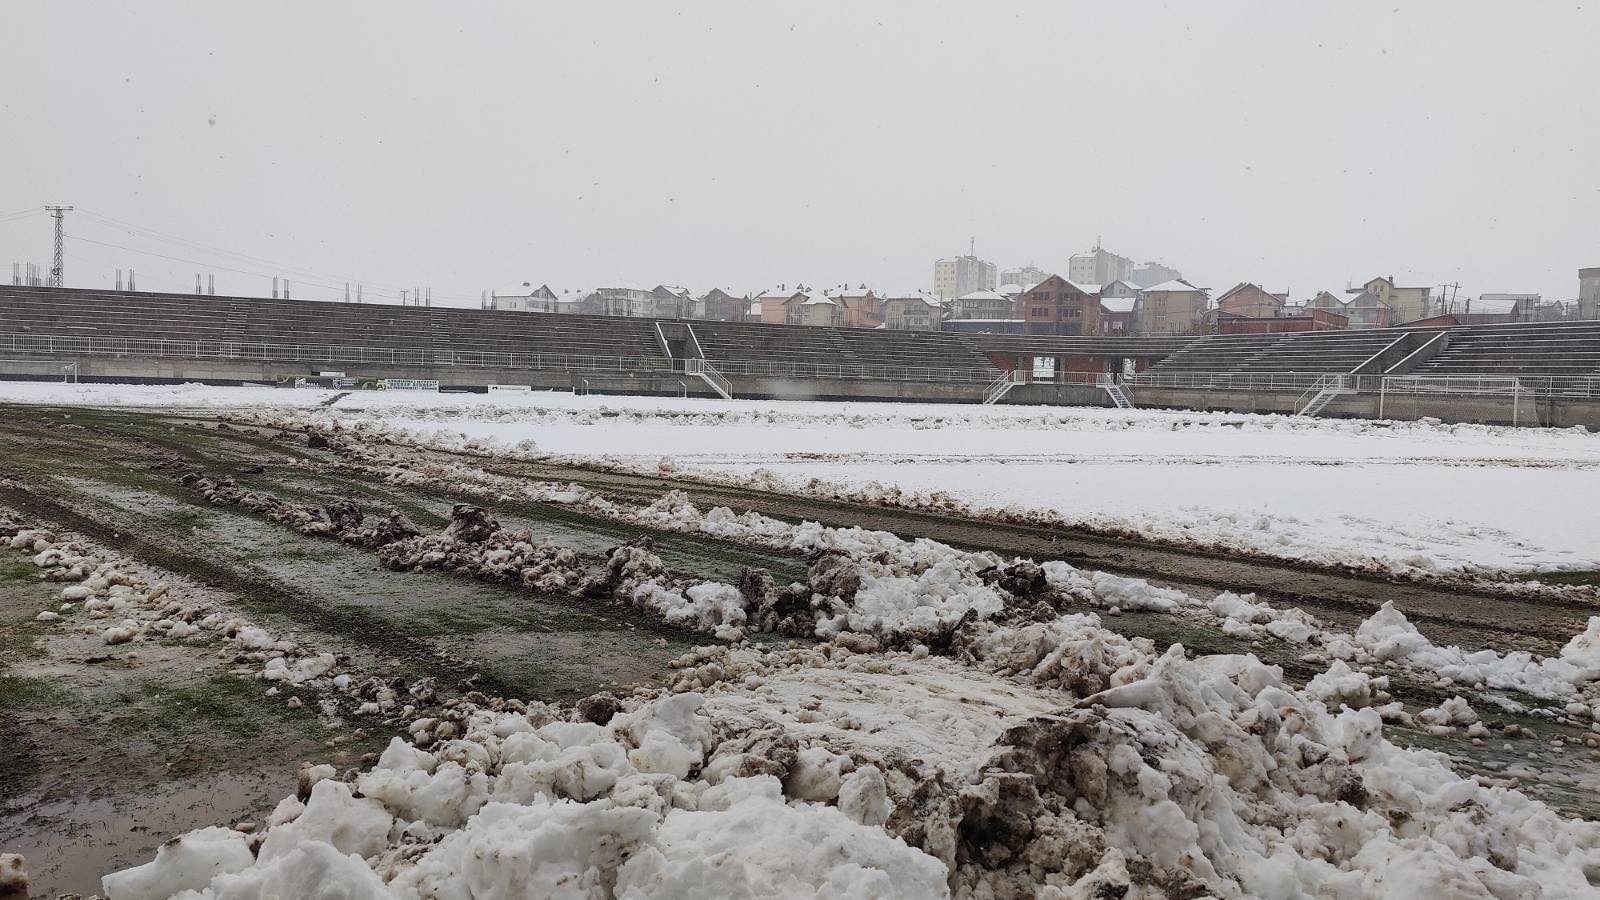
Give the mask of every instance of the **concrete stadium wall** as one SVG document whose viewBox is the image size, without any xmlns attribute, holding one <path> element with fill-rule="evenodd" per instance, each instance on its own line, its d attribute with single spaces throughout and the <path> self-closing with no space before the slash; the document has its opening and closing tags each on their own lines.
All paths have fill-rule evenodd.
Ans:
<svg viewBox="0 0 1600 900">
<path fill-rule="evenodd" d="M 397 366 L 363 370 L 331 363 L 321 367 L 304 363 L 41 354 L 0 358 L 0 377 L 59 380 L 63 366 L 77 361 L 79 380 L 142 382 L 273 383 L 322 370 L 340 370 L 357 379 L 393 378 L 435 379 L 448 388 L 477 389 L 493 384 L 527 385 L 539 390 L 578 390 L 604 394 L 713 397 L 714 393 L 701 379 L 676 373 L 613 373 L 447 367 Z M 1510 396 L 1399 394 L 1342 396 L 1329 405 L 1322 416 L 1411 420 L 1430 417 L 1453 423 L 1513 424 L 1600 429 L 1600 400 L 1524 397 L 1514 405 Z M 731 377 L 734 395 L 743 398 L 810 400 L 860 400 L 935 403 L 978 403 L 987 387 L 981 384 L 750 376 Z M 1300 392 L 1140 387 L 1129 391 L 1137 408 L 1192 409 L 1230 412 L 1293 414 Z M 1101 388 L 1090 385 L 1034 383 L 1015 386 L 1002 401 L 1012 405 L 1114 406 Z"/>
</svg>

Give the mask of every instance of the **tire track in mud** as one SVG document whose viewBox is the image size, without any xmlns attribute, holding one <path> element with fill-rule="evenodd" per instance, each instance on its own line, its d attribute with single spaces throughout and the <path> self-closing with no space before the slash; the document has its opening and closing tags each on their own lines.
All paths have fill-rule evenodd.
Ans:
<svg viewBox="0 0 1600 900">
<path fill-rule="evenodd" d="M 498 692 L 509 696 L 517 693 L 496 677 L 477 668 L 439 657 L 435 643 L 410 635 L 378 617 L 326 605 L 267 578 L 242 573 L 191 554 L 170 548 L 153 537 L 145 537 L 29 490 L 0 484 L 0 502 L 32 519 L 75 533 L 141 562 L 196 579 L 204 585 L 236 597 L 245 604 L 280 613 L 305 626 L 346 639 L 390 657 L 406 660 L 437 676 L 463 681 L 476 676 L 475 686 L 481 690 Z"/>
<path fill-rule="evenodd" d="M 1055 528 L 967 518 L 953 515 L 775 493 L 672 477 L 623 473 L 571 464 L 515 463 L 462 454 L 444 454 L 499 475 L 563 482 L 574 481 L 597 491 L 634 496 L 647 502 L 667 490 L 682 490 L 701 508 L 718 505 L 751 510 L 790 522 L 806 518 L 834 527 L 860 526 L 915 537 L 928 537 L 960 548 L 1067 561 L 1078 567 L 1149 579 L 1167 586 L 1253 593 L 1274 603 L 1330 612 L 1333 619 L 1354 625 L 1390 601 L 1420 628 L 1458 644 L 1552 652 L 1583 629 L 1589 616 L 1600 612 L 1594 605 L 1548 597 L 1529 599 L 1466 586 L 1440 587 L 1306 565 L 1146 543 Z"/>
</svg>

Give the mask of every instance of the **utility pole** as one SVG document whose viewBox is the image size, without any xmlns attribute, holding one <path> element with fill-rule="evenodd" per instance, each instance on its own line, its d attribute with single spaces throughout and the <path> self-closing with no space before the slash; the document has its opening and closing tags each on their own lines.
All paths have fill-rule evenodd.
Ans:
<svg viewBox="0 0 1600 900">
<path fill-rule="evenodd" d="M 207 274 L 207 293 L 211 296 L 215 296 L 214 274 Z"/>
<path fill-rule="evenodd" d="M 363 285 L 359 283 L 356 286 L 356 304 L 363 304 Z"/>
<path fill-rule="evenodd" d="M 203 295 L 202 284 L 202 278 L 200 273 L 196 273 L 195 288 L 195 295 Z"/>
<path fill-rule="evenodd" d="M 135 274 L 134 270 L 130 268 L 128 282 L 128 291 L 133 292 L 136 290 L 135 283 Z"/>
<path fill-rule="evenodd" d="M 122 270 L 120 268 L 116 270 L 115 279 L 115 290 L 120 292 L 123 288 Z"/>
<path fill-rule="evenodd" d="M 348 304 L 351 300 L 350 287 L 350 283 L 346 281 L 344 288 L 344 302 Z"/>
<path fill-rule="evenodd" d="M 46 211 L 50 213 L 54 221 L 54 263 L 50 278 L 51 286 L 58 287 L 64 286 L 64 246 L 63 225 L 65 212 L 73 210 L 74 206 L 46 206 Z"/>
<path fill-rule="evenodd" d="M 272 299 L 278 299 L 279 293 L 279 278 L 274 275 L 272 283 Z"/>
<path fill-rule="evenodd" d="M 17 262 L 13 262 L 12 275 L 12 282 L 13 286 L 20 286 L 21 284 L 20 264 Z M 119 281 L 120 279 L 120 271 L 119 273 Z"/>
</svg>

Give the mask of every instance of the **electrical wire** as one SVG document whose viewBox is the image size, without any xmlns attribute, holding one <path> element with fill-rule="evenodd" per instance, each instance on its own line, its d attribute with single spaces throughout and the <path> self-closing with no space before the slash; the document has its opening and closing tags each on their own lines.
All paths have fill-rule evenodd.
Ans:
<svg viewBox="0 0 1600 900">
<path fill-rule="evenodd" d="M 241 259 L 249 263 L 270 267 L 274 271 L 262 272 L 234 269 L 228 270 L 267 278 L 294 274 L 302 283 L 342 290 L 344 286 L 338 282 L 361 284 L 365 292 L 399 300 L 401 293 L 412 294 L 413 287 L 387 283 L 300 268 L 248 254 L 216 247 L 79 207 L 78 211 L 103 225 L 123 229 L 210 253 Z M 441 292 L 439 300 L 476 304 L 477 298 L 447 295 Z M 130 252 L 144 252 L 152 255 L 161 256 L 152 252 L 123 247 Z M 198 265 L 211 265 L 208 263 L 191 260 L 179 260 Z"/>
</svg>

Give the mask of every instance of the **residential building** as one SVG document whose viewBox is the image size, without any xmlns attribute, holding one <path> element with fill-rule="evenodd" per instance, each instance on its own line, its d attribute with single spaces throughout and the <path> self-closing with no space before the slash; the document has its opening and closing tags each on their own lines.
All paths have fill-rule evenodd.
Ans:
<svg viewBox="0 0 1600 900">
<path fill-rule="evenodd" d="M 1172 280 L 1141 290 L 1133 318 L 1133 329 L 1137 334 L 1194 334 L 1200 329 L 1209 305 L 1208 292 L 1181 280 Z"/>
<path fill-rule="evenodd" d="M 1051 274 L 1031 264 L 1027 266 L 1012 269 L 1004 270 L 999 273 L 999 280 L 1002 285 L 1011 284 L 1020 285 L 1018 293 L 1025 289 L 1046 279 Z"/>
<path fill-rule="evenodd" d="M 1137 267 L 1127 276 L 1127 280 L 1137 287 L 1144 288 L 1171 281 L 1182 280 L 1182 273 L 1177 270 L 1153 261 L 1147 261 Z"/>
<path fill-rule="evenodd" d="M 1102 285 L 1113 281 L 1130 279 L 1134 266 L 1134 260 L 1105 250 L 1097 243 L 1092 250 L 1072 256 L 1069 261 L 1067 280 L 1080 285 Z"/>
<path fill-rule="evenodd" d="M 997 266 L 972 254 L 953 258 L 937 260 L 934 265 L 935 294 L 942 300 L 949 300 L 977 290 L 993 290 L 997 284 Z"/>
<path fill-rule="evenodd" d="M 1600 318 L 1600 267 L 1591 267 L 1578 269 L 1579 284 L 1577 312 L 1578 318 L 1591 320 Z"/>
<path fill-rule="evenodd" d="M 653 315 L 657 304 L 652 290 L 624 283 L 618 282 L 609 286 L 599 287 L 584 298 L 583 311 L 595 315 L 646 317 Z"/>
<path fill-rule="evenodd" d="M 854 289 L 847 286 L 828 294 L 839 303 L 841 311 L 841 324 L 850 327 L 874 328 L 884 323 L 885 315 L 881 307 L 883 299 L 871 290 L 862 285 Z"/>
<path fill-rule="evenodd" d="M 938 297 L 918 291 L 885 296 L 882 300 L 883 327 L 892 330 L 939 330 L 942 316 L 942 304 Z"/>
<path fill-rule="evenodd" d="M 1372 278 L 1359 288 L 1348 288 L 1346 294 L 1358 294 L 1364 291 L 1371 293 L 1381 303 L 1392 311 L 1391 318 L 1393 324 L 1399 325 L 1428 317 L 1436 313 L 1432 300 L 1430 287 L 1397 287 L 1392 276 Z"/>
<path fill-rule="evenodd" d="M 1294 315 L 1256 316 L 1234 314 L 1220 309 L 1216 312 L 1217 330 L 1218 334 L 1261 334 L 1342 330 L 1347 327 L 1348 319 L 1343 314 L 1318 307 L 1300 308 Z"/>
<path fill-rule="evenodd" d="M 487 302 L 487 308 L 500 310 L 528 312 L 556 312 L 557 296 L 549 286 L 543 284 L 534 289 L 529 282 L 525 282 L 519 287 L 492 291 Z"/>
<path fill-rule="evenodd" d="M 1097 291 L 1103 299 L 1137 299 L 1142 292 L 1139 287 L 1126 280 L 1118 280 L 1101 285 Z"/>
<path fill-rule="evenodd" d="M 693 318 L 695 299 L 689 290 L 681 286 L 667 285 L 657 285 L 652 291 L 653 311 L 650 315 L 660 318 Z"/>
<path fill-rule="evenodd" d="M 787 304 L 793 299 L 804 295 L 800 288 L 788 289 L 786 284 L 781 284 L 775 288 L 765 291 L 756 298 L 753 304 L 753 310 L 758 309 L 759 321 L 769 324 L 783 324 L 787 322 Z"/>
<path fill-rule="evenodd" d="M 1023 294 L 1017 302 L 1019 315 L 1026 323 L 1026 332 L 1032 334 L 1075 335 L 1094 335 L 1100 332 L 1100 302 L 1098 296 L 1087 292 L 1070 280 L 1057 275 L 1052 275 Z"/>
<path fill-rule="evenodd" d="M 717 321 L 740 322 L 748 320 L 751 302 L 747 297 L 738 295 L 730 289 L 713 288 L 700 298 L 700 317 L 707 320 Z"/>
<path fill-rule="evenodd" d="M 1321 291 L 1306 304 L 1308 308 L 1322 309 L 1343 315 L 1348 319 L 1348 329 L 1384 328 L 1392 324 L 1392 311 L 1373 294 L 1364 290 L 1358 294 L 1346 299 L 1327 291 Z"/>
<path fill-rule="evenodd" d="M 955 299 L 952 305 L 951 317 L 958 319 L 1001 319 L 1014 317 L 1016 306 L 1014 298 L 996 291 L 973 291 Z"/>
<path fill-rule="evenodd" d="M 1101 333 L 1107 335 L 1121 335 L 1132 334 L 1136 306 L 1138 302 L 1138 297 L 1107 297 L 1101 293 L 1100 302 Z"/>
<path fill-rule="evenodd" d="M 1231 315 L 1261 318 L 1282 316 L 1287 297 L 1286 293 L 1271 293 L 1252 283 L 1240 283 L 1217 297 L 1216 308 L 1219 312 Z"/>
<path fill-rule="evenodd" d="M 813 326 L 838 326 L 843 324 L 843 308 L 839 302 L 820 291 L 802 291 L 789 299 L 785 305 L 785 324 Z"/>
</svg>

